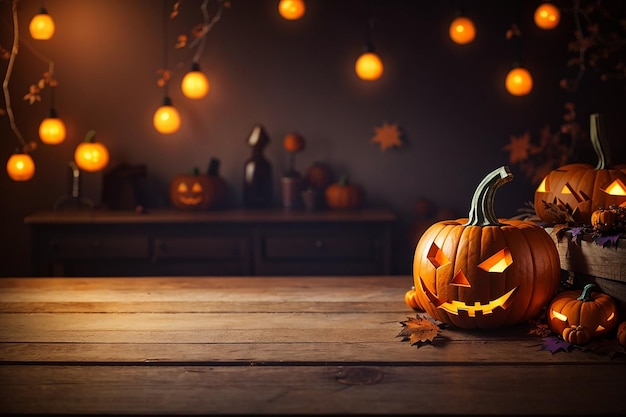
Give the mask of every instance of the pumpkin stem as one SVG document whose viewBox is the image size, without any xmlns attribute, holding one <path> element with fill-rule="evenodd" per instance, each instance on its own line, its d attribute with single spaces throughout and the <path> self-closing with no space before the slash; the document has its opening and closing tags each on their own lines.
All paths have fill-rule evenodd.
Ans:
<svg viewBox="0 0 626 417">
<path fill-rule="evenodd" d="M 348 183 L 348 175 L 346 174 L 342 174 L 339 179 L 338 182 L 338 184 L 342 186 L 346 186 Z"/>
<path fill-rule="evenodd" d="M 208 168 L 207 173 L 210 176 L 219 176 L 219 172 L 220 160 L 216 158 L 211 158 L 209 164 Z"/>
<path fill-rule="evenodd" d="M 196 166 L 195 165 L 192 169 L 191 174 L 193 176 L 198 176 L 200 173 L 200 171 L 198 167 Z"/>
<path fill-rule="evenodd" d="M 95 141 L 96 131 L 94 130 L 89 130 L 86 135 L 84 141 L 90 143 L 96 142 Z"/>
<path fill-rule="evenodd" d="M 498 220 L 494 211 L 494 203 L 495 193 L 497 189 L 504 184 L 512 180 L 513 176 L 508 166 L 503 166 L 488 174 L 481 182 L 476 189 L 472 199 L 469 215 L 469 221 L 464 226 L 499 226 L 503 225 Z"/>
<path fill-rule="evenodd" d="M 591 295 L 591 288 L 595 285 L 591 283 L 585 285 L 581 294 L 581 295 L 576 299 L 584 302 L 593 301 L 593 299 Z"/>
<path fill-rule="evenodd" d="M 591 129 L 590 136 L 593 147 L 598 157 L 598 163 L 595 169 L 597 170 L 604 169 L 612 169 L 612 163 L 610 155 L 608 151 L 609 149 L 604 132 L 603 124 L 601 115 L 596 113 L 590 116 L 590 125 Z"/>
</svg>

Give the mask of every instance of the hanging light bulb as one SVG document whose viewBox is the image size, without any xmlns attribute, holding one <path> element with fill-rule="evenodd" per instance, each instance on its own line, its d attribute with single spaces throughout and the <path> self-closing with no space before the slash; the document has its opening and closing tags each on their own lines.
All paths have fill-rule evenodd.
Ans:
<svg viewBox="0 0 626 417">
<path fill-rule="evenodd" d="M 378 55 L 374 52 L 370 50 L 367 50 L 359 56 L 355 64 L 355 69 L 356 73 L 360 79 L 371 81 L 377 80 L 382 76 L 384 69 L 382 61 Z"/>
<path fill-rule="evenodd" d="M 513 95 L 518 96 L 523 96 L 529 94 L 532 89 L 533 85 L 532 77 L 530 73 L 527 69 L 520 66 L 515 66 L 507 75 L 505 81 L 505 85 L 508 92 Z"/>
<path fill-rule="evenodd" d="M 35 165 L 33 160 L 30 155 L 26 153 L 18 151 L 11 156 L 8 161 L 6 166 L 7 172 L 10 178 L 16 181 L 25 181 L 29 180 L 34 176 L 35 170 Z"/>
<path fill-rule="evenodd" d="M 193 99 L 201 99 L 207 95 L 210 87 L 209 82 L 205 75 L 200 71 L 200 67 L 198 63 L 194 62 L 191 69 L 184 77 L 181 84 L 182 93 L 188 98 Z"/>
<path fill-rule="evenodd" d="M 455 18 L 452 22 L 449 28 L 449 36 L 455 43 L 460 44 L 466 44 L 471 42 L 474 40 L 476 33 L 475 27 L 473 21 L 467 17 L 462 15 Z"/>
<path fill-rule="evenodd" d="M 55 29 L 55 25 L 53 20 L 49 14 L 45 7 L 41 7 L 36 14 L 32 19 L 29 25 L 29 30 L 30 34 L 33 39 L 42 40 L 46 40 L 50 39 L 54 35 Z"/>
<path fill-rule="evenodd" d="M 79 143 L 74 152 L 74 160 L 76 164 L 80 169 L 91 172 L 100 171 L 106 167 L 109 161 L 109 153 L 107 147 L 102 143 L 96 142 L 95 138 L 96 134 L 95 130 L 91 130 L 87 133 L 83 142 Z"/>
<path fill-rule="evenodd" d="M 39 127 L 39 136 L 42 142 L 48 144 L 58 144 L 64 141 L 66 134 L 66 128 L 64 122 L 59 118 L 55 109 L 51 107 L 49 117 L 43 119 Z"/>
<path fill-rule="evenodd" d="M 285 19 L 290 20 L 296 20 L 300 18 L 305 14 L 306 8 L 304 0 L 280 0 L 278 7 L 279 12 L 281 16 Z"/>
<path fill-rule="evenodd" d="M 153 125 L 159 133 L 166 134 L 171 134 L 176 132 L 179 130 L 181 122 L 179 113 L 173 106 L 170 98 L 166 96 L 163 101 L 163 105 L 158 108 L 155 113 L 153 119 Z"/>
<path fill-rule="evenodd" d="M 535 11 L 534 16 L 534 20 L 537 26 L 543 29 L 552 29 L 556 27 L 560 21 L 560 12 L 558 8 L 551 3 L 547 2 L 539 5 Z"/>
</svg>

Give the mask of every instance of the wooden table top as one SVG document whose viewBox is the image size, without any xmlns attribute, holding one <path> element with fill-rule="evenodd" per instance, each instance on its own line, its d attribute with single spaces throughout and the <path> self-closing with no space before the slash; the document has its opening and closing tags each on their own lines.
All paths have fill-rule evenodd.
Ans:
<svg viewBox="0 0 626 417">
<path fill-rule="evenodd" d="M 413 284 L 410 276 L 369 277 L 22 278 L 0 278 L 0 414 L 187 414 L 456 414 L 505 415 L 509 414 L 622 415 L 625 410 L 626 362 L 623 355 L 609 356 L 581 350 L 553 353 L 541 349 L 542 338 L 529 334 L 527 325 L 489 331 L 442 329 L 433 343 L 417 347 L 399 337 L 403 321 L 418 314 L 404 304 L 404 292 Z"/>
</svg>

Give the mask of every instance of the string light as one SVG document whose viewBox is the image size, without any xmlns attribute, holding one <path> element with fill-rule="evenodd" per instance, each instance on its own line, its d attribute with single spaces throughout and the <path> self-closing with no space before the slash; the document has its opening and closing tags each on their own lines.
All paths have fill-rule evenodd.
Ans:
<svg viewBox="0 0 626 417">
<path fill-rule="evenodd" d="M 366 43 L 363 52 L 357 59 L 355 63 L 355 72 L 360 79 L 368 81 L 374 81 L 379 79 L 382 75 L 384 71 L 384 66 L 382 61 L 378 54 L 375 52 L 372 40 L 371 32 L 373 25 L 373 20 L 371 16 L 370 3 L 368 0 L 367 7 Z"/>
<path fill-rule="evenodd" d="M 507 91 L 511 94 L 515 96 L 523 96 L 528 94 L 531 92 L 533 85 L 533 81 L 532 77 L 530 73 L 525 67 L 518 66 L 510 70 L 506 77 L 505 82 L 505 86 Z"/>
<path fill-rule="evenodd" d="M 49 40 L 54 34 L 55 30 L 55 26 L 54 22 L 52 18 L 49 14 L 45 7 L 42 6 L 38 11 L 36 15 L 31 19 L 29 26 L 29 32 L 32 38 L 38 40 Z"/>
<path fill-rule="evenodd" d="M 203 98 L 208 94 L 210 86 L 208 80 L 204 74 L 200 71 L 200 67 L 198 63 L 193 63 L 191 69 L 184 77 L 181 84 L 182 93 L 188 98 L 193 99 L 199 99 Z"/>
<path fill-rule="evenodd" d="M 304 0 L 280 0 L 278 7 L 279 14 L 285 19 L 290 20 L 295 20 L 299 19 L 305 14 L 306 8 Z"/>
<path fill-rule="evenodd" d="M 29 154 L 21 152 L 15 152 L 9 159 L 7 163 L 6 168 L 9 177 L 15 181 L 25 181 L 30 180 L 34 176 L 35 170 L 35 165 L 33 160 Z"/>
<path fill-rule="evenodd" d="M 551 3 L 547 2 L 546 3 L 540 4 L 535 11 L 534 16 L 534 20 L 537 26 L 543 29 L 553 29 L 559 24 L 560 20 L 560 12 L 558 8 Z"/>
<path fill-rule="evenodd" d="M 55 109 L 51 107 L 49 117 L 43 119 L 39 127 L 39 136 L 42 142 L 46 144 L 58 144 L 64 142 L 66 135 L 66 128 L 64 122 L 59 118 Z"/>
<path fill-rule="evenodd" d="M 475 39 L 476 33 L 475 26 L 472 20 L 465 16 L 462 15 L 455 18 L 450 25 L 449 30 L 449 36 L 455 43 L 463 45 L 471 42 Z"/>
<path fill-rule="evenodd" d="M 179 113 L 173 105 L 169 96 L 164 97 L 163 105 L 158 108 L 155 113 L 153 119 L 153 125 L 158 132 L 164 134 L 173 134 L 179 130 L 181 122 Z"/>
</svg>

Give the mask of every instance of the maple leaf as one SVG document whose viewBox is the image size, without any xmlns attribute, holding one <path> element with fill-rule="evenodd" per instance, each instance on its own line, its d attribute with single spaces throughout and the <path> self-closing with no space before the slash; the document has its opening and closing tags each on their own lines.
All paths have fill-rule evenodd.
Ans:
<svg viewBox="0 0 626 417">
<path fill-rule="evenodd" d="M 415 318 L 407 317 L 409 319 L 400 323 L 403 327 L 397 337 L 402 337 L 402 341 L 406 341 L 409 340 L 411 345 L 417 345 L 419 347 L 426 343 L 432 343 L 433 339 L 439 334 L 440 327 L 432 321 L 417 314 Z"/>
<path fill-rule="evenodd" d="M 553 333 L 552 332 L 547 324 L 541 320 L 532 320 L 529 322 L 530 326 L 529 334 L 533 334 L 537 336 L 543 337 L 547 337 L 551 335 Z"/>
<path fill-rule="evenodd" d="M 380 143 L 381 150 L 385 151 L 387 148 L 394 147 L 399 147 L 403 144 L 400 138 L 401 134 L 396 124 L 389 124 L 386 122 L 380 127 L 376 127 L 374 128 L 376 135 L 372 138 L 371 143 Z"/>
<path fill-rule="evenodd" d="M 572 349 L 572 345 L 557 336 L 549 336 L 543 338 L 543 342 L 541 346 L 541 350 L 545 350 L 549 351 L 553 354 L 559 352 L 557 351 L 561 351 L 570 352 Z"/>
<path fill-rule="evenodd" d="M 598 236 L 594 238 L 594 242 L 599 246 L 604 247 L 609 247 L 609 248 L 613 246 L 617 247 L 621 234 L 615 234 L 617 235 Z"/>
<path fill-rule="evenodd" d="M 530 140 L 530 136 L 529 132 L 525 132 L 522 136 L 515 136 L 511 135 L 510 139 L 510 143 L 504 146 L 502 150 L 507 150 L 510 152 L 509 159 L 509 164 L 514 164 L 528 159 L 530 148 L 531 150 Z"/>
</svg>

